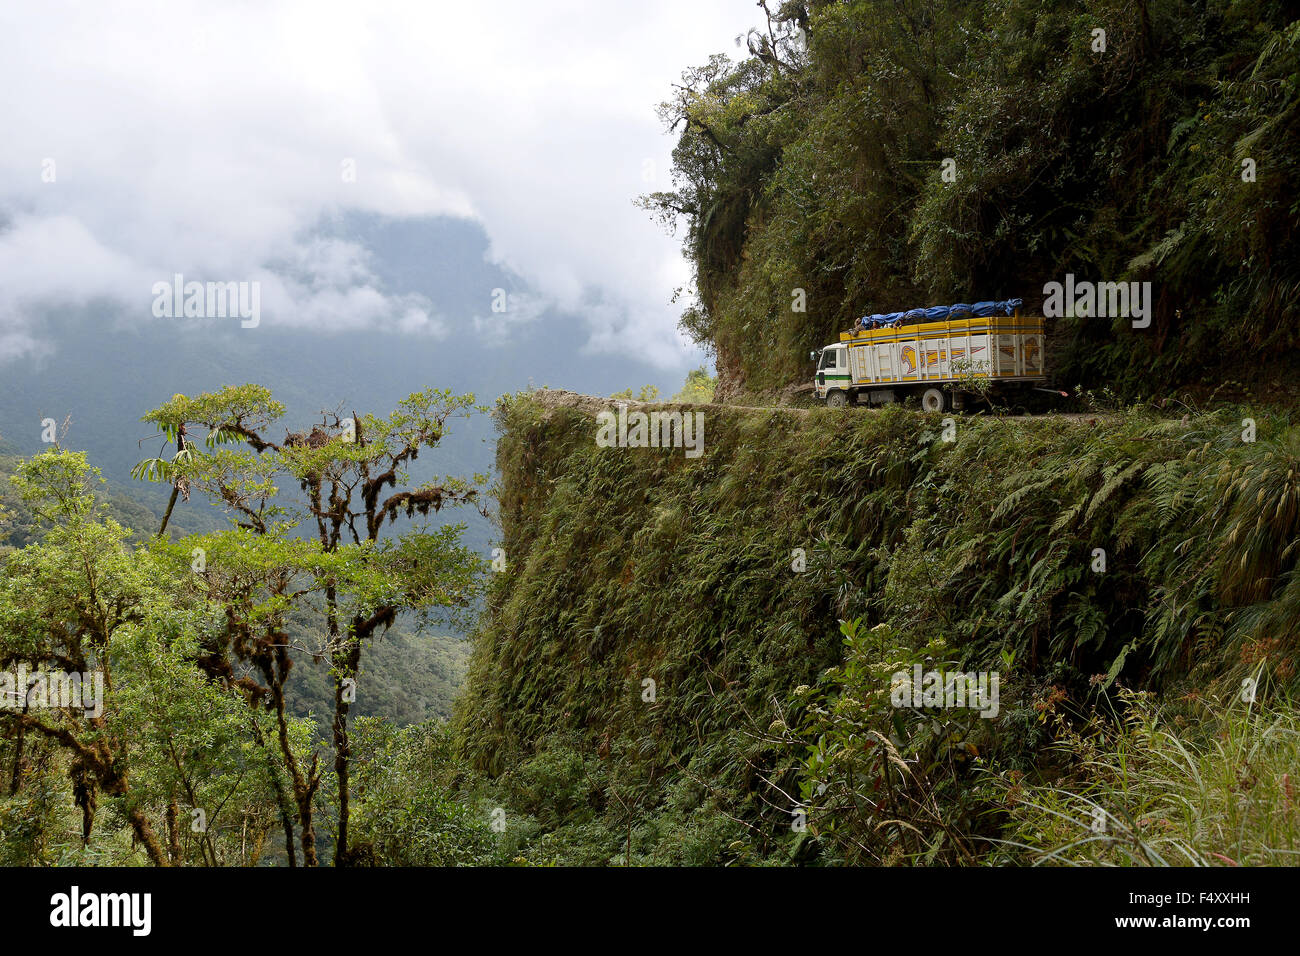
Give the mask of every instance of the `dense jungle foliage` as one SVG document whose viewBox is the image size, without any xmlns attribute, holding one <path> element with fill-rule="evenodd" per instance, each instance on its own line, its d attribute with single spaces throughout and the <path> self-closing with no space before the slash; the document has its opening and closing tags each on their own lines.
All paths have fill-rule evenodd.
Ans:
<svg viewBox="0 0 1300 956">
<path fill-rule="evenodd" d="M 1180 862 L 1227 857 L 1274 863 L 1300 848 L 1289 779 L 1300 743 L 1287 701 L 1298 688 L 1300 433 L 1286 417 L 1260 417 L 1252 434 L 1236 408 L 1171 420 L 1139 407 L 1081 419 L 937 418 L 893 407 L 877 413 L 726 409 L 708 414 L 708 454 L 694 463 L 675 450 L 596 448 L 589 414 L 519 395 L 500 408 L 501 519 L 508 566 L 495 580 L 455 725 L 470 771 L 496 781 L 484 792 L 519 819 L 527 859 L 590 863 L 853 862 L 1027 862 L 1089 834 L 1093 800 L 1109 823 L 1108 837 L 1074 849 L 1064 858 Z M 890 675 L 919 663 L 1001 673 L 999 713 L 891 707 Z M 1171 776 L 1205 791 L 1174 815 L 1179 796 L 1155 783 Z M 1189 777 L 1168 758 L 1216 768 Z"/>
<path fill-rule="evenodd" d="M 285 409 L 264 388 L 248 385 L 190 397 L 178 394 L 146 417 L 176 451 L 140 462 L 136 475 L 172 486 L 172 500 L 199 494 L 225 515 L 225 530 L 167 535 L 168 518 L 125 508 L 82 454 L 57 447 L 27 460 L 6 459 L 0 528 L 0 725 L 0 864 L 143 863 L 158 865 L 373 863 L 387 836 L 372 821 L 391 821 L 390 808 L 372 802 L 393 780 L 405 764 L 387 755 L 393 727 L 445 720 L 465 670 L 464 644 L 430 634 L 433 624 L 473 612 L 482 560 L 462 544 L 463 524 L 429 524 L 434 511 L 476 501 L 478 488 L 459 476 L 410 483 L 407 464 L 439 442 L 455 420 L 473 413 L 473 398 L 432 390 L 411 394 L 389 417 L 329 418 L 275 439 Z"/>
<path fill-rule="evenodd" d="M 807 356 L 862 315 L 933 304 L 1019 297 L 1038 314 L 1045 284 L 1072 273 L 1082 280 L 1151 282 L 1155 311 L 1149 329 L 1106 318 L 1063 318 L 1051 331 L 1051 364 L 1062 384 L 1109 385 L 1122 395 L 1150 395 L 1152 388 L 1244 377 L 1260 379 L 1291 368 L 1285 357 L 1297 343 L 1296 299 L 1300 289 L 1296 183 L 1300 153 L 1300 25 L 1293 6 L 1279 0 L 805 0 L 767 3 L 768 27 L 744 38 L 748 55 L 736 61 L 720 54 L 686 73 L 661 115 L 677 136 L 674 188 L 642 199 L 669 226 L 680 226 L 695 278 L 681 327 L 717 352 L 721 395 L 769 391 L 807 377 Z"/>
</svg>

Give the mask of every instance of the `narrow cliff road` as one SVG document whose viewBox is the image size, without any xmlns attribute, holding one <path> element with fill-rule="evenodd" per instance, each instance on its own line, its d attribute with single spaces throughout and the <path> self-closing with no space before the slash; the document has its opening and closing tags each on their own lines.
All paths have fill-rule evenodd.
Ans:
<svg viewBox="0 0 1300 956">
<path fill-rule="evenodd" d="M 858 413 L 878 411 L 880 407 L 851 406 L 841 409 L 827 409 L 820 406 L 811 408 L 785 405 L 757 406 L 720 403 L 680 403 L 669 401 L 644 402 L 630 399 L 616 399 L 587 395 L 550 387 L 539 389 L 530 394 L 538 403 L 547 408 L 569 407 L 594 415 L 601 411 L 624 405 L 631 409 L 648 408 L 670 408 L 686 410 L 719 411 L 729 410 L 761 412 L 777 412 L 797 415 Z M 1069 422 L 1083 423 L 1111 417 L 1111 412 L 1051 412 L 1013 415 L 982 412 L 977 417 L 1012 419 L 1056 419 Z M 965 412 L 944 412 L 948 415 L 975 417 Z"/>
</svg>

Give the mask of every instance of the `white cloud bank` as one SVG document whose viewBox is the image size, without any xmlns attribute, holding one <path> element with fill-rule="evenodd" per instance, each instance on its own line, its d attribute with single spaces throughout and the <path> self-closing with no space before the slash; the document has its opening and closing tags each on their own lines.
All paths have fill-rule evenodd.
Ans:
<svg viewBox="0 0 1300 956">
<path fill-rule="evenodd" d="M 670 143 L 653 112 L 682 70 L 724 50 L 756 17 L 752 0 L 669 0 L 653 4 L 552 2 L 442 3 L 206 2 L 11 4 L 0 9 L 0 112 L 6 143 L 0 162 L 0 361 L 41 348 L 36 319 L 43 311 L 107 299 L 148 320 L 154 283 L 182 272 L 188 280 L 260 280 L 264 323 L 334 329 L 373 325 L 442 335 L 446 321 L 420 296 L 395 295 L 375 280 L 366 248 L 312 233 L 321 218 L 350 208 L 397 217 L 447 214 L 477 218 L 490 236 L 492 258 L 520 274 L 543 304 L 585 316 L 591 329 L 588 349 L 622 351 L 670 368 L 699 360 L 676 330 L 677 309 L 668 299 L 689 273 L 676 244 L 631 203 L 636 194 L 668 186 Z"/>
</svg>

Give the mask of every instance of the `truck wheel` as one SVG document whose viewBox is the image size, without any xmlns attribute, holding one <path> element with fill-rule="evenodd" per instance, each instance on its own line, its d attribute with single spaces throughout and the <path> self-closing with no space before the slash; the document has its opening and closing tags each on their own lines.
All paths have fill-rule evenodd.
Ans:
<svg viewBox="0 0 1300 956">
<path fill-rule="evenodd" d="M 945 410 L 947 403 L 945 394 L 941 389 L 932 387 L 927 389 L 922 393 L 921 400 L 921 406 L 924 411 L 929 412 L 941 412 Z"/>
<path fill-rule="evenodd" d="M 847 393 L 842 390 L 836 389 L 828 392 L 826 398 L 826 404 L 828 408 L 844 408 L 847 404 Z"/>
</svg>

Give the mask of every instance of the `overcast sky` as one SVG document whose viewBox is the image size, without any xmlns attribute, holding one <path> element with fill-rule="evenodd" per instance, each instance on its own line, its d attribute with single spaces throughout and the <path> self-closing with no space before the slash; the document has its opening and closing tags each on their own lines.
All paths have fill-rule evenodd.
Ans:
<svg viewBox="0 0 1300 956">
<path fill-rule="evenodd" d="M 314 234 L 317 222 L 350 209 L 401 217 L 447 214 L 476 218 L 490 236 L 492 259 L 516 271 L 547 305 L 581 315 L 590 325 L 589 349 L 623 350 L 666 368 L 699 364 L 700 355 L 681 339 L 671 293 L 689 277 L 678 244 L 631 203 L 639 193 L 667 188 L 671 146 L 653 110 L 684 70 L 718 51 L 736 55 L 734 40 L 761 16 L 752 0 L 657 0 L 653 3 L 607 2 L 331 3 L 327 2 L 61 3 L 44 1 L 0 7 L 0 362 L 43 350 L 40 315 L 102 300 L 149 321 L 153 284 L 180 272 L 190 281 L 261 281 L 263 322 L 321 328 L 379 325 L 444 336 L 471 317 L 437 315 L 423 299 L 393 294 L 373 278 L 368 249 Z M 345 161 L 355 169 L 355 182 L 344 181 Z"/>
</svg>

